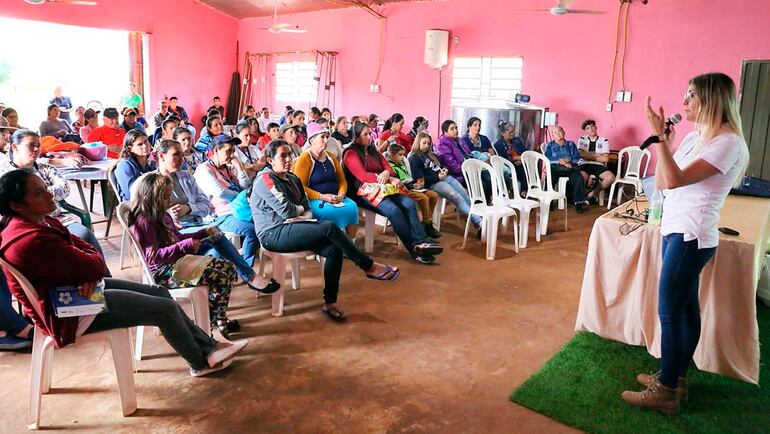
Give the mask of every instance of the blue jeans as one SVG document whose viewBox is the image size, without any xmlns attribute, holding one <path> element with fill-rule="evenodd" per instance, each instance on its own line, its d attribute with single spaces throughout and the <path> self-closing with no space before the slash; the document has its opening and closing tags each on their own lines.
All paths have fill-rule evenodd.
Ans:
<svg viewBox="0 0 770 434">
<path fill-rule="evenodd" d="M 256 235 L 253 222 L 245 222 L 238 220 L 234 215 L 220 216 L 212 224 L 218 226 L 224 232 L 233 232 L 243 237 L 242 246 L 240 253 L 243 258 L 250 268 L 253 264 L 257 250 L 260 246 L 259 241 Z"/>
<path fill-rule="evenodd" d="M 418 215 L 415 202 L 405 194 L 393 194 L 384 198 L 376 208 L 368 199 L 355 195 L 354 200 L 360 207 L 371 210 L 388 218 L 395 232 L 408 251 L 414 256 L 413 250 L 415 245 L 429 241 Z"/>
<path fill-rule="evenodd" d="M 463 187 L 461 183 L 451 176 L 447 176 L 444 181 L 440 181 L 432 186 L 431 189 L 450 202 L 455 205 L 455 206 L 461 214 L 467 216 L 470 211 L 470 199 L 468 193 Z M 476 226 L 480 226 L 482 221 L 481 217 L 474 215 L 471 219 Z"/>
<path fill-rule="evenodd" d="M 676 388 L 678 377 L 685 377 L 700 337 L 701 325 L 698 291 L 700 272 L 714 255 L 716 248 L 698 249 L 698 240 L 684 241 L 682 233 L 674 233 L 663 237 L 662 250 L 663 261 L 660 278 L 658 312 L 661 325 L 661 363 L 660 382 L 667 387 Z"/>
<path fill-rule="evenodd" d="M 223 236 L 213 244 L 208 242 L 202 243 L 200 250 L 195 254 L 210 256 L 217 258 L 226 260 L 233 263 L 239 276 L 245 281 L 249 281 L 255 273 L 251 265 L 246 262 L 243 257 L 228 239 Z"/>
<path fill-rule="evenodd" d="M 11 295 L 4 272 L 0 271 L 0 330 L 7 332 L 8 334 L 15 335 L 19 333 L 30 324 L 27 320 L 23 317 L 14 309 L 12 304 Z"/>
</svg>

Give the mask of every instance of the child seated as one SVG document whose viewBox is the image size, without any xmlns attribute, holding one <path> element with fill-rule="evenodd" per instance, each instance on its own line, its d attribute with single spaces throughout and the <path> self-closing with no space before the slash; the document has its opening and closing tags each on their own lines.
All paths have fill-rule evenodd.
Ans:
<svg viewBox="0 0 770 434">
<path fill-rule="evenodd" d="M 405 148 L 398 144 L 390 144 L 388 148 L 387 158 L 390 165 L 404 185 L 409 191 L 407 195 L 417 203 L 422 217 L 422 222 L 426 234 L 433 239 L 439 238 L 441 234 L 432 224 L 433 212 L 440 196 L 434 191 L 425 188 L 425 178 L 412 179 L 411 175 L 406 166 L 405 155 Z"/>
</svg>

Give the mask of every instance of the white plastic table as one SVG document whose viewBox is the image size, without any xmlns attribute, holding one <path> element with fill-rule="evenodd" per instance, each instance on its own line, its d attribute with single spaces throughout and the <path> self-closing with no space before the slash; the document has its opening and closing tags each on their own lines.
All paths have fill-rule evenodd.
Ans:
<svg viewBox="0 0 770 434">
<path fill-rule="evenodd" d="M 117 159 L 110 158 L 100 161 L 93 161 L 88 164 L 83 166 L 80 170 L 59 169 L 62 177 L 68 180 L 75 181 L 84 211 L 91 212 L 94 210 L 90 210 L 80 180 L 91 181 L 99 181 L 102 195 L 103 210 L 106 216 L 108 215 L 110 206 L 109 201 L 108 176 L 108 170 L 117 163 Z"/>
</svg>

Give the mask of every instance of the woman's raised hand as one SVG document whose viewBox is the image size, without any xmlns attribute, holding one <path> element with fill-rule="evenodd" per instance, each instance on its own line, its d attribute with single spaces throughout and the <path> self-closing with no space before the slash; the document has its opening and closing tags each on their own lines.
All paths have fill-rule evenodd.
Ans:
<svg viewBox="0 0 770 434">
<path fill-rule="evenodd" d="M 662 106 L 660 106 L 657 114 L 651 105 L 651 96 L 648 96 L 646 105 L 645 110 L 645 114 L 650 125 L 652 129 L 654 135 L 663 136 L 665 129 L 665 118 L 664 111 Z"/>
</svg>

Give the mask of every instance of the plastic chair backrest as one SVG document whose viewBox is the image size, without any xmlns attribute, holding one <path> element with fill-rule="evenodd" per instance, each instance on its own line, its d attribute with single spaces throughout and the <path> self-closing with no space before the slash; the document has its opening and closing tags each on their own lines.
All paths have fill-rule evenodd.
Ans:
<svg viewBox="0 0 770 434">
<path fill-rule="evenodd" d="M 646 176 L 646 174 L 651 156 L 650 150 L 643 150 L 637 146 L 631 146 L 622 149 L 619 151 L 618 160 L 618 177 L 626 178 L 635 178 L 640 179 Z M 624 156 L 628 158 L 628 162 L 626 168 L 625 175 L 623 175 L 623 160 Z M 646 161 L 644 165 L 644 170 L 641 169 L 643 159 L 644 161 L 646 156 Z"/>
<path fill-rule="evenodd" d="M 517 175 L 514 164 L 510 161 L 497 155 L 493 155 L 490 160 L 491 164 L 492 165 L 502 186 L 506 185 L 505 180 L 506 175 L 504 170 L 507 168 L 511 178 L 514 198 L 520 198 L 520 190 Z M 499 196 L 507 201 L 509 199 L 507 188 L 499 188 Z"/>
<path fill-rule="evenodd" d="M 553 187 L 551 182 L 552 178 L 550 161 L 542 154 L 528 150 L 523 153 L 521 157 L 524 166 L 528 190 L 552 191 Z M 544 169 L 545 179 L 541 179 L 541 164 Z"/>
<path fill-rule="evenodd" d="M 0 257 L 0 264 L 10 272 L 19 283 L 27 298 L 32 305 L 31 307 L 39 318 L 46 318 L 40 307 L 40 300 L 37 292 L 25 276 L 24 276 L 16 269 L 7 262 L 4 258 Z M 18 300 L 21 302 L 24 304 L 22 300 Z"/>
<path fill-rule="evenodd" d="M 117 198 L 118 202 L 122 202 L 121 196 L 118 183 L 115 174 L 115 170 L 118 164 L 114 164 L 108 169 L 107 174 L 108 181 L 115 194 Z"/>
<path fill-rule="evenodd" d="M 129 240 L 129 242 L 134 249 L 137 257 L 139 258 L 140 265 L 144 276 L 144 284 L 155 284 L 153 276 L 145 259 L 141 248 L 137 240 L 136 240 L 127 223 L 130 210 L 129 204 L 126 202 L 118 204 L 117 213 L 117 217 L 120 223 L 124 228 Z"/>
<path fill-rule="evenodd" d="M 479 203 L 486 204 L 486 197 L 482 180 L 482 174 L 484 170 L 488 170 L 491 180 L 493 198 L 497 196 L 498 185 L 498 181 L 495 175 L 493 167 L 483 161 L 475 159 L 469 159 L 462 162 L 462 172 L 466 182 L 470 199 L 472 205 Z"/>
</svg>

